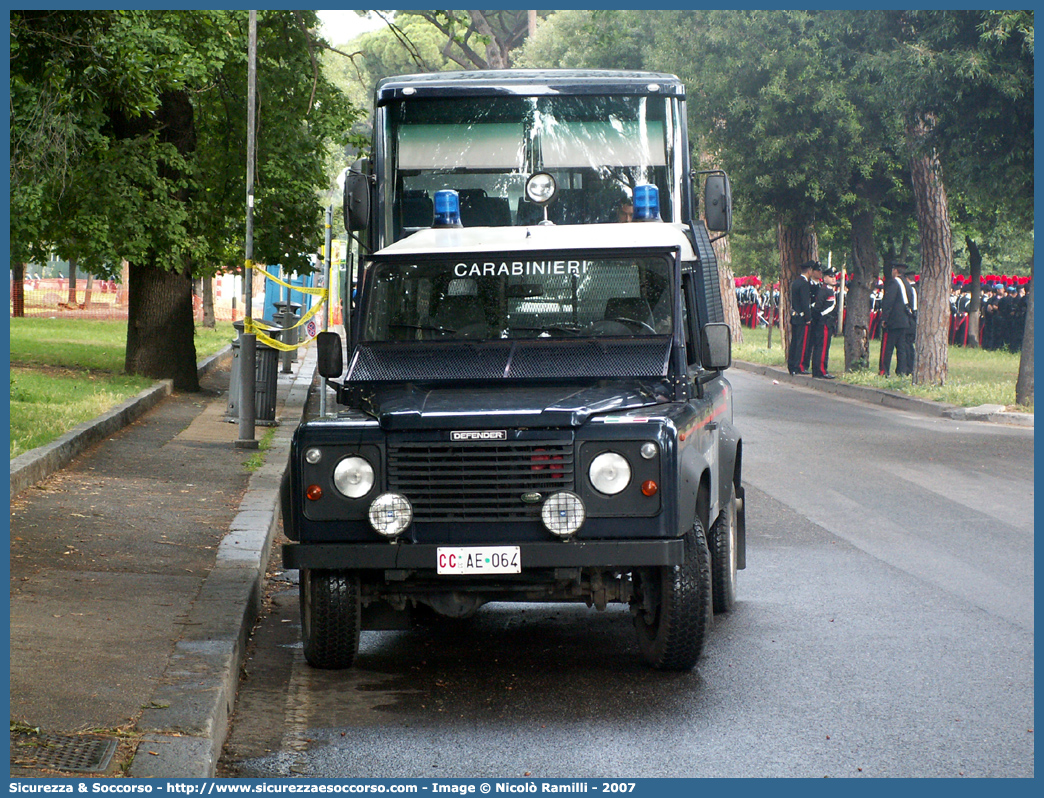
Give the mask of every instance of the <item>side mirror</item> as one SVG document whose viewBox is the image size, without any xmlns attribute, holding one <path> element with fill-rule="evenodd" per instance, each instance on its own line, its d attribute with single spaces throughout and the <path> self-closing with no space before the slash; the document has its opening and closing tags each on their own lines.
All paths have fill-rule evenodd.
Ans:
<svg viewBox="0 0 1044 798">
<path fill-rule="evenodd" d="M 345 174 L 344 193 L 344 200 L 343 204 L 345 228 L 350 231 L 355 232 L 365 230 L 369 224 L 370 206 L 370 164 L 368 159 L 363 158 L 356 161 Z"/>
<path fill-rule="evenodd" d="M 731 364 L 731 329 L 726 323 L 709 323 L 702 328 L 702 364 L 706 369 L 715 370 L 721 370 L 729 368 Z"/>
<path fill-rule="evenodd" d="M 731 187 L 728 176 L 723 172 L 716 172 L 707 176 L 704 192 L 704 213 L 706 225 L 709 231 L 730 232 L 732 225 Z"/>
<path fill-rule="evenodd" d="M 339 377 L 343 371 L 343 364 L 341 342 L 340 337 L 336 332 L 319 332 L 316 339 L 317 351 L 317 365 L 320 375 L 325 379 L 333 379 Z"/>
</svg>

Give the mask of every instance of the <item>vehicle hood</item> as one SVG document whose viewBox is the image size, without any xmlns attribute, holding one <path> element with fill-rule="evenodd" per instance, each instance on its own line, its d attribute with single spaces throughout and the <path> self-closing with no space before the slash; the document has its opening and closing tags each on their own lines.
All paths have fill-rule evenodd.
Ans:
<svg viewBox="0 0 1044 798">
<path fill-rule="evenodd" d="M 614 380 L 593 385 L 521 386 L 486 388 L 463 386 L 425 388 L 414 386 L 400 386 L 367 390 L 362 399 L 367 411 L 377 418 L 382 428 L 389 431 L 415 429 L 485 429 L 493 427 L 552 427 L 563 428 L 580 426 L 593 415 L 659 404 L 668 401 L 663 383 L 643 380 Z"/>
</svg>

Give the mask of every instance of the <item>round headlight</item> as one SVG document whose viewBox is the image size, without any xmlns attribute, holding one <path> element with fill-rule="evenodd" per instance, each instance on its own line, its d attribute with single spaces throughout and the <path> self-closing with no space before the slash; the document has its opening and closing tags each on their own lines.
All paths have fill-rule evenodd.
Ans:
<svg viewBox="0 0 1044 798">
<path fill-rule="evenodd" d="M 582 501 L 578 495 L 568 491 L 561 491 L 550 496 L 545 502 L 542 508 L 541 515 L 544 524 L 554 535 L 564 538 L 570 537 L 578 530 L 585 520 L 586 512 Z"/>
<path fill-rule="evenodd" d="M 393 538 L 399 535 L 408 527 L 412 520 L 412 508 L 405 496 L 395 493 L 385 493 L 380 495 L 371 503 L 369 511 L 369 520 L 374 529 L 380 534 L 389 538 Z"/>
<path fill-rule="evenodd" d="M 544 172 L 538 172 L 531 176 L 526 184 L 526 193 L 528 198 L 533 202 L 539 204 L 545 204 L 553 198 L 557 189 L 557 184 L 554 178 L 551 174 Z"/>
<path fill-rule="evenodd" d="M 366 495 L 372 489 L 375 480 L 373 468 L 368 461 L 361 457 L 355 456 L 343 458 L 334 468 L 333 481 L 336 488 L 341 494 L 349 498 L 360 498 Z"/>
<path fill-rule="evenodd" d="M 627 460 L 620 454 L 613 452 L 604 452 L 593 459 L 589 468 L 589 478 L 592 484 L 599 492 L 610 495 L 618 494 L 626 488 L 631 478 L 631 469 Z"/>
</svg>

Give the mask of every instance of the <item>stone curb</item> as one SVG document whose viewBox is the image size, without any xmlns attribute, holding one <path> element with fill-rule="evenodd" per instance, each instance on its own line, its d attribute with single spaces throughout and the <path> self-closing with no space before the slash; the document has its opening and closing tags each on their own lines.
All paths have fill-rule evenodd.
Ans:
<svg viewBox="0 0 1044 798">
<path fill-rule="evenodd" d="M 965 408 L 942 402 L 932 401 L 906 395 L 898 392 L 803 376 L 792 375 L 784 369 L 766 365 L 734 360 L 732 365 L 741 370 L 766 376 L 776 380 L 856 400 L 933 417 L 960 420 L 985 421 L 1030 427 L 1034 426 L 1034 414 L 1003 411 L 1003 405 L 985 405 L 978 408 Z"/>
<path fill-rule="evenodd" d="M 264 465 L 252 475 L 238 511 L 219 547 L 216 562 L 189 611 L 183 637 L 177 641 L 163 677 L 137 725 L 143 734 L 128 775 L 135 778 L 204 778 L 213 776 L 224 744 L 238 686 L 239 671 L 245 659 L 248 637 L 260 610 L 270 548 L 279 520 L 279 486 L 287 463 L 292 435 L 304 415 L 316 365 L 314 348 L 309 348 L 295 375 L 278 375 L 291 382 Z"/>
<path fill-rule="evenodd" d="M 957 408 L 951 413 L 947 413 L 948 417 L 958 420 L 985 421 L 1034 428 L 1034 415 L 1029 413 L 1022 413 L 1005 411 L 1003 405 L 982 405 L 974 408 Z"/>
<path fill-rule="evenodd" d="M 11 498 L 66 466 L 86 450 L 132 423 L 172 393 L 172 380 L 162 380 L 100 416 L 80 424 L 54 441 L 24 453 L 10 461 Z M 232 348 L 230 344 L 218 353 L 198 363 L 198 372 L 200 377 L 221 366 L 232 354 Z"/>
</svg>

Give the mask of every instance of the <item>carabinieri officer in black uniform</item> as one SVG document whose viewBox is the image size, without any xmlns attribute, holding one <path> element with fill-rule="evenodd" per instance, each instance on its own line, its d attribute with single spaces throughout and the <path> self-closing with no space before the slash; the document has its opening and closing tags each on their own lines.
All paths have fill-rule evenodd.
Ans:
<svg viewBox="0 0 1044 798">
<path fill-rule="evenodd" d="M 829 349 L 832 336 L 836 333 L 837 323 L 836 270 L 828 266 L 822 271 L 822 279 L 817 289 L 812 309 L 813 320 L 812 345 L 812 377 L 822 379 L 835 379 L 828 371 Z"/>
<path fill-rule="evenodd" d="M 812 291 L 810 276 L 812 269 L 819 264 L 814 261 L 807 261 L 799 267 L 800 275 L 791 282 L 790 289 L 791 317 L 791 337 L 788 355 L 788 370 L 790 374 L 807 374 L 802 365 L 810 345 L 810 331 L 809 327 L 812 317 L 811 299 Z"/>
<path fill-rule="evenodd" d="M 906 266 L 900 263 L 891 263 L 891 277 L 884 283 L 884 296 L 881 313 L 882 325 L 882 339 L 879 374 L 886 377 L 890 370 L 893 350 L 897 355 L 896 374 L 900 375 L 910 373 L 910 366 L 907 362 L 907 352 L 904 342 L 906 333 L 911 324 L 911 311 L 904 278 Z"/>
</svg>

